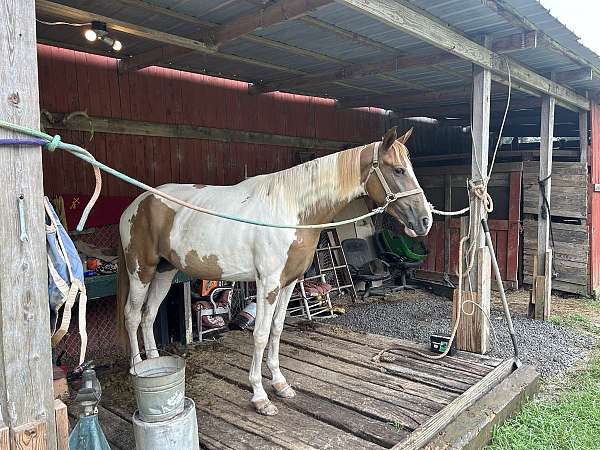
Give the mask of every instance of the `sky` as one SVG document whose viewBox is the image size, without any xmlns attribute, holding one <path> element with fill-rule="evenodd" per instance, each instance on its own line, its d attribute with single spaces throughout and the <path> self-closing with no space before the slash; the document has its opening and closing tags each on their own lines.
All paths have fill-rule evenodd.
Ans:
<svg viewBox="0 0 600 450">
<path fill-rule="evenodd" d="M 580 38 L 580 42 L 598 54 L 600 54 L 600 1 L 596 0 L 541 0 L 540 2 L 545 8 L 550 10 L 550 13 L 565 25 Z"/>
</svg>

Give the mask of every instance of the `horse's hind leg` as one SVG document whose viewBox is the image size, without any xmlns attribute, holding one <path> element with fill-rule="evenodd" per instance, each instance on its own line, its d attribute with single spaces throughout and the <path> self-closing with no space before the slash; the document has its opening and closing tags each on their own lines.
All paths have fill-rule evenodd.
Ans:
<svg viewBox="0 0 600 450">
<path fill-rule="evenodd" d="M 287 382 L 280 369 L 279 360 L 279 350 L 280 340 L 284 325 L 285 318 L 289 301 L 295 286 L 295 282 L 280 290 L 276 305 L 275 313 L 271 329 L 267 361 L 267 364 L 272 374 L 272 385 L 277 396 L 284 398 L 293 398 L 296 394 Z"/>
<path fill-rule="evenodd" d="M 150 285 L 142 317 L 141 323 L 144 346 L 148 358 L 157 357 L 158 353 L 153 330 L 153 326 L 159 307 L 170 289 L 172 281 L 178 270 L 170 265 L 163 268 L 160 263 Z"/>
<path fill-rule="evenodd" d="M 268 280 L 263 278 L 257 281 L 257 308 L 253 335 L 254 339 L 254 347 L 253 358 L 250 370 L 249 379 L 253 389 L 253 393 L 252 402 L 257 412 L 263 415 L 274 415 L 278 412 L 276 406 L 271 403 L 262 385 L 262 371 L 261 367 L 264 350 L 268 342 L 272 319 L 276 304 L 275 302 L 278 292 L 278 280 Z"/>
<path fill-rule="evenodd" d="M 141 362 L 141 357 L 138 344 L 137 331 L 140 325 L 142 313 L 142 309 L 146 300 L 146 296 L 150 283 L 143 283 L 140 279 L 136 272 L 130 278 L 129 293 L 124 313 L 126 326 L 130 342 L 131 355 L 133 363 Z"/>
</svg>

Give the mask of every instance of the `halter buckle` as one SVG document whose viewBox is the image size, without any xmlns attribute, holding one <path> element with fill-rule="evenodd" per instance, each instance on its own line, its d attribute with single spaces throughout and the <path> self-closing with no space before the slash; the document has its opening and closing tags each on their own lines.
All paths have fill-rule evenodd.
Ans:
<svg viewBox="0 0 600 450">
<path fill-rule="evenodd" d="M 391 192 L 386 195 L 386 203 L 391 203 L 397 200 L 398 198 L 397 194 Z"/>
</svg>

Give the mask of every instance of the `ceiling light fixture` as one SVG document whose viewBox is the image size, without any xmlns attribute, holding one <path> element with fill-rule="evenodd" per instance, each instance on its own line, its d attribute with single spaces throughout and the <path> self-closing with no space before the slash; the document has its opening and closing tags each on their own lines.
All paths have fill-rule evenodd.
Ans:
<svg viewBox="0 0 600 450">
<path fill-rule="evenodd" d="M 93 21 L 91 23 L 91 28 L 87 29 L 84 33 L 84 35 L 87 40 L 92 42 L 97 41 L 101 41 L 112 47 L 113 50 L 119 52 L 122 48 L 122 44 L 120 41 L 113 38 L 108 35 L 107 27 L 105 22 Z"/>
</svg>

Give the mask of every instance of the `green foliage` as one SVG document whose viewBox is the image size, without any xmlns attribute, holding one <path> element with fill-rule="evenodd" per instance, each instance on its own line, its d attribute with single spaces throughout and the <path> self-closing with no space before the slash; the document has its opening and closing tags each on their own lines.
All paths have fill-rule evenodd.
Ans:
<svg viewBox="0 0 600 450">
<path fill-rule="evenodd" d="M 556 399 L 544 401 L 534 401 L 527 404 L 518 416 L 509 420 L 494 431 L 493 438 L 487 450 L 560 450 L 564 449 L 591 450 L 600 450 L 600 357 L 596 357 L 590 363 L 588 370 L 573 378 L 569 388 L 562 392 Z"/>
</svg>

